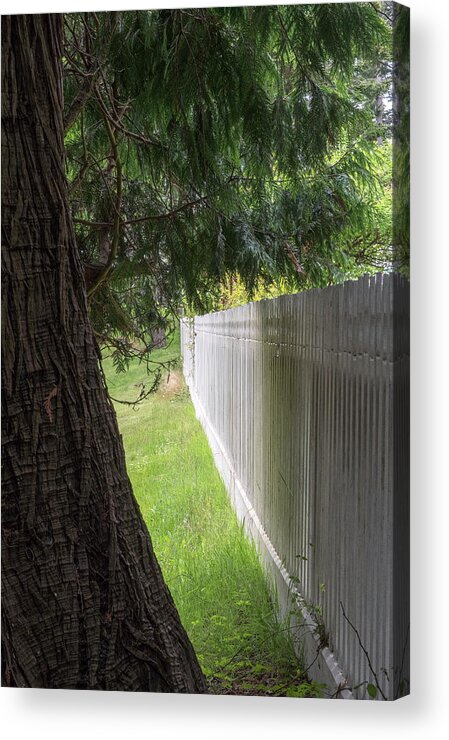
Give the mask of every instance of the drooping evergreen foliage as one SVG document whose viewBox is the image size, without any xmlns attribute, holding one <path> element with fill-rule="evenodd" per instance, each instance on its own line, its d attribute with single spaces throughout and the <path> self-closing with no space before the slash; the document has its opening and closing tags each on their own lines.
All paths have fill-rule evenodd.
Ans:
<svg viewBox="0 0 449 740">
<path fill-rule="evenodd" d="M 388 205 L 379 219 L 379 205 L 388 187 L 388 152 L 378 145 L 372 96 L 363 94 L 361 68 L 365 75 L 390 53 L 391 26 L 373 4 L 335 4 L 87 13 L 66 16 L 65 82 L 67 167 L 78 240 L 84 262 L 92 319 L 100 341 L 113 347 L 118 367 L 129 354 L 151 348 L 158 328 L 164 329 L 183 301 L 198 312 L 211 307 L 227 276 L 238 276 L 248 293 L 279 278 L 291 289 L 325 285 L 361 271 L 387 266 L 391 257 L 391 225 Z M 375 79 L 377 99 L 385 93 L 385 78 Z M 383 184 L 375 176 L 383 162 Z"/>
</svg>

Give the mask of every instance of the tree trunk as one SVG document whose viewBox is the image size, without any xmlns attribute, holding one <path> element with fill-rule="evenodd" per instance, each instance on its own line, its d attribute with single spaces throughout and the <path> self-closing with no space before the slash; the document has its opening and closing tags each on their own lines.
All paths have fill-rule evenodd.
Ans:
<svg viewBox="0 0 449 740">
<path fill-rule="evenodd" d="M 155 558 L 150 539 L 127 477 L 123 448 L 114 413 L 98 365 L 98 351 L 87 316 L 85 287 L 68 206 L 68 191 L 64 171 L 62 69 L 62 15 L 27 15 L 2 18 L 2 192 L 3 288 L 2 411 L 3 435 L 2 564 L 2 685 L 35 687 L 180 692 L 205 692 L 205 682 Z"/>
</svg>

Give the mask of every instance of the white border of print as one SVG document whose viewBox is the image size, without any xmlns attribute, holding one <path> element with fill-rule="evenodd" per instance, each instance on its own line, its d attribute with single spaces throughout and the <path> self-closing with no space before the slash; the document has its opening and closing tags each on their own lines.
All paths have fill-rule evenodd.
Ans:
<svg viewBox="0 0 449 740">
<path fill-rule="evenodd" d="M 1 689 L 0 708 L 3 728 L 9 736 L 51 740 L 103 737 L 112 740 L 135 737 L 175 737 L 215 740 L 234 738 L 326 738 L 332 734 L 349 740 L 402 737 L 444 737 L 447 679 L 444 643 L 448 610 L 448 575 L 443 571 L 448 515 L 448 417 L 448 310 L 449 242 L 443 218 L 447 219 L 449 203 L 447 182 L 449 178 L 447 55 L 447 0 L 410 0 L 412 15 L 412 439 L 412 696 L 393 703 L 246 698 Z M 174 2 L 82 0 L 4 0 L 1 13 L 69 12 L 76 10 L 146 9 L 160 7 L 239 5 L 243 2 Z M 253 5 L 266 3 L 250 0 Z"/>
</svg>

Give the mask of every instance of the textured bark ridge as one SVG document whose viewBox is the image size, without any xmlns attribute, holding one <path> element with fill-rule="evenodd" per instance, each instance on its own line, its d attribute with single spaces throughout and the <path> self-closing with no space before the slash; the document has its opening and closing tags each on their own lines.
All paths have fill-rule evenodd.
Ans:
<svg viewBox="0 0 449 740">
<path fill-rule="evenodd" d="M 64 166 L 61 47 L 63 28 L 61 15 L 32 15 L 2 18 L 2 149 L 3 333 L 2 369 L 3 477 L 2 520 L 2 685 L 140 691 L 203 692 L 206 686 L 195 656 L 156 561 L 151 542 L 127 477 L 123 449 L 115 416 L 98 368 L 98 350 L 88 321 L 84 282 L 69 212 Z"/>
</svg>

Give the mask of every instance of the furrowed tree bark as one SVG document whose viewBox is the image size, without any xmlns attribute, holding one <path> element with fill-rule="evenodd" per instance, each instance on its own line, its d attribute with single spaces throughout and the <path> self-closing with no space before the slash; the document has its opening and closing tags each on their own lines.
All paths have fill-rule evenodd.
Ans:
<svg viewBox="0 0 449 740">
<path fill-rule="evenodd" d="M 114 413 L 98 367 L 98 349 L 88 320 L 85 286 L 68 206 L 68 190 L 64 172 L 62 64 L 62 15 L 27 15 L 2 18 L 2 281 L 3 338 L 2 355 L 3 490 L 2 503 L 2 684 L 12 686 L 171 692 L 205 692 L 205 681 L 154 556 L 151 541 L 127 477 L 123 448 Z"/>
</svg>

